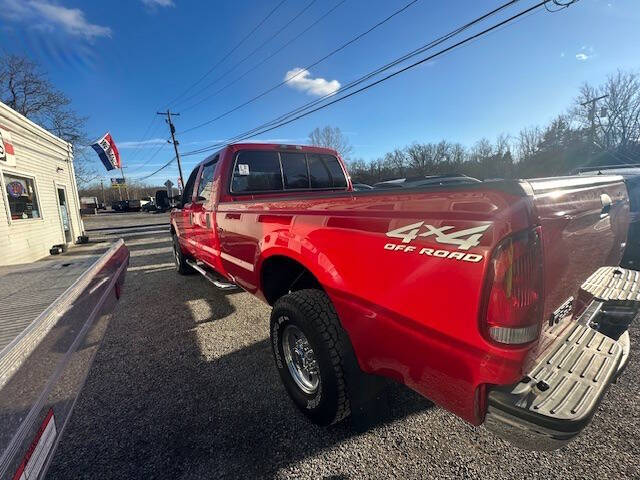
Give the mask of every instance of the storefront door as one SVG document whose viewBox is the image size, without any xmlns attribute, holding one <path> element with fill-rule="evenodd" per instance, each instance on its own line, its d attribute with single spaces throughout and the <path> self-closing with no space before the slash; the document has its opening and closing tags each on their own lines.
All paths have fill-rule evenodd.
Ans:
<svg viewBox="0 0 640 480">
<path fill-rule="evenodd" d="M 65 243 L 71 243 L 73 237 L 70 220 L 67 201 L 65 189 L 59 186 L 57 189 L 58 194 L 58 198 L 59 212 L 62 226 L 64 234 Z"/>
</svg>

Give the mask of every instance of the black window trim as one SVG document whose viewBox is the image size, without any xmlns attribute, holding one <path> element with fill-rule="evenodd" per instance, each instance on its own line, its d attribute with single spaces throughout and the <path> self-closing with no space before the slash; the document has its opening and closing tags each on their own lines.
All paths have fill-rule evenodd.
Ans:
<svg viewBox="0 0 640 480">
<path fill-rule="evenodd" d="M 193 203 L 194 193 L 196 190 L 197 184 L 199 183 L 199 179 L 202 168 L 202 164 L 198 164 L 194 169 L 189 175 L 188 179 L 183 188 L 184 188 L 182 196 L 181 204 L 181 208 L 183 208 L 187 205 Z M 193 187 L 191 193 L 191 198 L 186 201 L 185 197 L 185 193 L 190 180 L 191 176 L 196 171 L 196 176 L 194 180 Z"/>
<path fill-rule="evenodd" d="M 305 162 L 307 166 L 307 170 L 309 181 L 309 188 L 285 189 L 281 154 L 290 152 L 275 150 L 253 149 L 246 149 L 244 150 L 239 150 L 234 153 L 234 159 L 233 166 L 230 170 L 227 192 L 234 197 L 248 195 L 257 195 L 278 193 L 285 194 L 289 192 L 322 191 L 347 191 L 349 183 L 347 175 L 343 165 L 335 155 L 327 153 L 305 152 L 291 152 L 292 153 L 303 153 L 305 156 Z M 275 151 L 278 155 L 278 161 L 280 166 L 282 190 L 257 190 L 238 192 L 234 192 L 232 188 L 235 171 L 240 153 L 249 152 L 266 152 Z M 329 155 L 335 158 L 342 171 L 345 181 L 345 187 L 311 187 L 311 178 L 309 169 L 308 154 Z"/>
<path fill-rule="evenodd" d="M 194 183 L 194 187 L 192 195 L 192 200 L 190 203 L 204 204 L 204 201 L 198 201 L 198 192 L 200 185 L 201 178 L 205 168 L 209 166 L 214 165 L 219 161 L 220 156 L 218 153 L 213 159 L 205 163 L 200 164 L 198 173 L 196 179 Z M 215 173 L 215 166 L 214 168 L 214 175 Z"/>
</svg>

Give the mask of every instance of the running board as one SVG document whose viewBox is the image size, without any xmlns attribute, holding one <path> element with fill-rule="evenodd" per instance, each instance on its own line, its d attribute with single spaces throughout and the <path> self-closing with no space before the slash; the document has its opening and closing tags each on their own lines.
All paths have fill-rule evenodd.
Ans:
<svg viewBox="0 0 640 480">
<path fill-rule="evenodd" d="M 186 260 L 186 263 L 192 268 L 199 273 L 204 277 L 218 289 L 227 291 L 234 290 L 239 288 L 236 284 L 227 282 L 220 279 L 215 278 L 209 271 L 205 270 L 200 262 L 194 262 L 190 260 Z"/>
</svg>

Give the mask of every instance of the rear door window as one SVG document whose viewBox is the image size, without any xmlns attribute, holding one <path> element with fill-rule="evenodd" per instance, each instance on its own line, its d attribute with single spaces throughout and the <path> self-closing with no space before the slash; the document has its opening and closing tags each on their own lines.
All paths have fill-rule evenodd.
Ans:
<svg viewBox="0 0 640 480">
<path fill-rule="evenodd" d="M 346 178 L 343 170 L 339 162 L 336 157 L 329 155 L 321 155 L 322 158 L 329 171 L 331 178 L 331 187 L 346 187 L 347 185 Z"/>
<path fill-rule="evenodd" d="M 343 188 L 347 185 L 344 173 L 336 157 L 330 155 L 316 154 L 309 154 L 308 157 L 310 178 L 311 182 L 311 188 Z"/>
<path fill-rule="evenodd" d="M 272 191 L 279 191 L 283 190 L 282 172 L 281 172 L 278 152 L 272 151 L 242 151 L 237 154 L 232 180 L 231 191 L 234 193 Z"/>
<path fill-rule="evenodd" d="M 309 179 L 305 154 L 301 153 L 293 153 L 283 152 L 281 155 L 282 168 L 284 177 L 284 183 L 285 189 L 309 189 Z"/>
<path fill-rule="evenodd" d="M 329 188 L 331 185 L 331 178 L 329 172 L 320 155 L 308 155 L 308 160 L 311 185 L 312 188 Z"/>
</svg>

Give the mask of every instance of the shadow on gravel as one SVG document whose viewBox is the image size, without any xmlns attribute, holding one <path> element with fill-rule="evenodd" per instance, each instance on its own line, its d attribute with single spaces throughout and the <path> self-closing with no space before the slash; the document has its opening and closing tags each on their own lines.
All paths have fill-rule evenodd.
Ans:
<svg viewBox="0 0 640 480">
<path fill-rule="evenodd" d="M 243 478 L 272 477 L 282 468 L 339 446 L 344 440 L 431 407 L 431 403 L 403 386 L 389 384 L 375 410 L 359 417 L 356 427 L 348 422 L 327 428 L 315 427 L 290 402 L 274 366 L 268 334 L 268 314 L 266 309 L 246 294 L 222 294 L 199 276 L 180 277 L 173 268 L 157 266 L 171 261 L 171 253 L 144 255 L 144 245 L 137 244 L 120 302 L 49 472 L 48 478 Z M 336 470 L 329 479 L 357 478 L 356 472 Z M 235 323 L 202 336 L 201 330 L 215 329 L 218 322 L 230 319 Z M 208 351 L 202 341 L 215 343 L 226 353 L 218 355 Z M 158 235 L 149 236 L 149 251 L 158 244 Z M 235 305 L 244 305 L 237 314 Z"/>
</svg>

